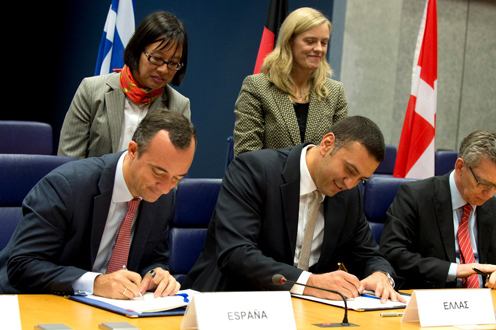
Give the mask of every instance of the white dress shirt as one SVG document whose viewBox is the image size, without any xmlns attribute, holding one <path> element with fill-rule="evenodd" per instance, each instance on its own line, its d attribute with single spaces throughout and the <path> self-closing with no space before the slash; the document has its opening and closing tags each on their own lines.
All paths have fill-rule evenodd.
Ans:
<svg viewBox="0 0 496 330">
<path fill-rule="evenodd" d="M 141 121 L 146 115 L 148 111 L 150 104 L 142 104 L 138 105 L 133 102 L 127 97 L 125 97 L 124 110 L 124 116 L 122 124 L 121 135 L 118 148 L 117 150 L 120 151 L 127 150 L 129 143 L 132 139 L 134 133 L 138 125 Z"/>
</svg>

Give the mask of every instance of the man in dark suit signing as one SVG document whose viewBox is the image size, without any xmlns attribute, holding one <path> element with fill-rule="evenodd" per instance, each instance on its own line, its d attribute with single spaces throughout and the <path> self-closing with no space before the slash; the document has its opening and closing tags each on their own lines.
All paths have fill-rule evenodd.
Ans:
<svg viewBox="0 0 496 330">
<path fill-rule="evenodd" d="M 332 126 L 330 133 L 326 134 L 319 145 L 307 144 L 275 150 L 266 149 L 244 153 L 236 157 L 228 167 L 208 231 L 204 248 L 197 262 L 185 279 L 183 286 L 203 291 L 290 290 L 295 293 L 340 300 L 339 295 L 298 285 L 289 288 L 272 284 L 272 276 L 279 273 L 289 280 L 339 291 L 347 297 L 355 297 L 365 289 L 375 290 L 375 294 L 383 299 L 403 300 L 393 289 L 394 270 L 380 254 L 363 213 L 363 204 L 358 183 L 370 177 L 384 157 L 385 147 L 382 134 L 374 122 L 362 117 L 356 116 L 346 118 Z M 313 199 L 318 202 L 315 226 L 310 233 L 310 244 L 304 244 L 305 231 L 311 217 L 309 211 Z M 338 269 L 338 263 L 344 264 L 349 273 Z"/>
<path fill-rule="evenodd" d="M 172 215 L 175 196 L 173 189 L 181 178 L 185 176 L 192 162 L 196 145 L 196 131 L 188 119 L 180 114 L 168 111 L 156 111 L 145 117 L 136 129 L 127 151 L 67 163 L 52 171 L 35 186 L 23 201 L 23 217 L 7 246 L 0 254 L 0 293 L 43 293 L 70 294 L 83 292 L 116 299 L 131 299 L 148 290 L 154 290 L 156 295 L 174 295 L 180 286 L 168 271 L 168 247 L 167 243 L 168 223 Z M 129 211 L 137 207 L 135 214 Z"/>
<path fill-rule="evenodd" d="M 400 275 L 406 279 L 403 288 L 411 289 L 457 287 L 484 287 L 496 288 L 496 199 L 494 195 L 496 191 L 496 132 L 477 130 L 468 135 L 461 143 L 454 170 L 445 175 L 407 183 L 400 187 L 394 200 L 387 213 L 388 217 L 381 238 L 381 250 Z M 488 276 L 477 275 L 473 268 L 492 275 Z"/>
</svg>

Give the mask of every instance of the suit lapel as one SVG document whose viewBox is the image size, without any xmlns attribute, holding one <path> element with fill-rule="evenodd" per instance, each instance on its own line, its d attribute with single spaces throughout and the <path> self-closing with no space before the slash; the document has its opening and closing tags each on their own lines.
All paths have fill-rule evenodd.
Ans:
<svg viewBox="0 0 496 330">
<path fill-rule="evenodd" d="M 454 235 L 453 214 L 450 190 L 449 185 L 449 173 L 439 179 L 436 183 L 432 197 L 435 209 L 435 215 L 441 235 L 442 240 L 445 252 L 451 262 L 456 262 L 455 239 Z"/>
<path fill-rule="evenodd" d="M 166 86 L 161 96 L 151 104 L 148 111 L 149 113 L 159 108 L 166 109 L 173 109 L 175 104 L 174 105 L 174 101 L 171 97 L 171 99 L 168 98 L 168 92 L 169 86 Z"/>
<path fill-rule="evenodd" d="M 290 255 L 294 258 L 294 250 L 295 252 L 298 224 L 299 201 L 300 197 L 300 160 L 301 152 L 305 145 L 300 145 L 290 148 L 290 150 L 282 174 L 285 183 L 280 186 L 283 208 L 284 212 L 283 216 L 286 222 L 287 232 L 289 239 L 291 252 Z"/>
<path fill-rule="evenodd" d="M 278 114 L 274 113 L 275 116 L 279 115 L 281 118 L 289 134 L 291 141 L 293 145 L 298 145 L 302 143 L 301 139 L 298 125 L 293 105 L 287 94 L 284 93 L 274 86 L 271 87 L 273 97 L 277 106 Z"/>
<path fill-rule="evenodd" d="M 125 105 L 125 95 L 122 91 L 120 87 L 119 80 L 119 75 L 115 75 L 115 79 L 110 79 L 108 82 L 109 87 L 113 89 L 106 94 L 105 93 L 105 98 L 107 113 L 107 121 L 109 125 L 110 134 L 112 146 L 112 152 L 117 152 L 118 147 L 120 140 L 121 133 L 124 114 L 123 110 Z"/>
<path fill-rule="evenodd" d="M 91 235 L 91 267 L 94 264 L 97 254 L 107 219 L 112 196 L 115 177 L 115 172 L 118 160 L 122 153 L 112 154 L 114 155 L 105 156 L 105 168 L 104 168 L 98 185 L 100 190 L 100 195 L 94 197 L 94 202 Z"/>
<path fill-rule="evenodd" d="M 324 221 L 325 221 L 323 242 L 321 255 L 316 265 L 326 265 L 330 264 L 330 260 L 339 238 L 335 233 L 342 233 L 345 220 L 347 215 L 342 212 L 346 209 L 343 208 L 344 202 L 344 198 L 338 194 L 332 197 L 326 197 L 324 201 Z"/>
<path fill-rule="evenodd" d="M 296 246 L 297 233 L 298 225 L 299 201 L 299 180 L 285 184 L 280 187 L 283 202 L 284 214 L 284 218 L 286 222 L 290 244 L 291 254 L 294 258 L 294 253 Z"/>
<path fill-rule="evenodd" d="M 478 239 L 477 246 L 479 257 L 479 263 L 489 263 L 487 258 L 491 244 L 494 244 L 494 238 L 489 234 L 494 232 L 495 220 L 494 222 L 495 215 L 493 211 L 493 208 L 490 204 L 491 200 L 481 205 L 483 206 L 478 206 L 476 210 L 477 214 L 477 223 Z"/>
</svg>

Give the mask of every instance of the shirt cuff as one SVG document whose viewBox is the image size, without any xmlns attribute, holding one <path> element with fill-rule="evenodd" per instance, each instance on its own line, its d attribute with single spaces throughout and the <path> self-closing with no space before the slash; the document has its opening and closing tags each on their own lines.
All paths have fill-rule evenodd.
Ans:
<svg viewBox="0 0 496 330">
<path fill-rule="evenodd" d="M 305 284 L 307 283 L 309 278 L 312 273 L 305 271 L 303 271 L 300 275 L 297 281 L 297 283 Z M 290 290 L 290 293 L 302 295 L 305 288 L 304 286 L 295 284 L 295 286 L 294 284 Z"/>
<path fill-rule="evenodd" d="M 452 282 L 456 281 L 456 277 L 458 264 L 454 263 L 451 263 L 450 266 L 447 277 L 446 282 Z"/>
<path fill-rule="evenodd" d="M 93 294 L 94 282 L 97 276 L 101 275 L 101 273 L 89 272 L 87 272 L 73 282 L 72 286 L 75 293 L 76 294 Z"/>
</svg>

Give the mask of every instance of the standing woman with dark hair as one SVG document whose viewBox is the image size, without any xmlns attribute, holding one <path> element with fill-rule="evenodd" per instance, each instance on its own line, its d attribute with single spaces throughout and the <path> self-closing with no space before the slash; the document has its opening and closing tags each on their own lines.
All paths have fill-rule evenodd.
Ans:
<svg viewBox="0 0 496 330">
<path fill-rule="evenodd" d="M 162 11 L 151 14 L 144 19 L 137 29 L 126 47 L 124 54 L 124 68 L 118 72 L 83 79 L 73 99 L 62 126 L 58 150 L 58 154 L 78 158 L 96 157 L 106 154 L 126 150 L 136 128 L 147 113 L 161 109 L 165 109 L 180 113 L 190 119 L 190 101 L 167 84 L 178 86 L 182 83 L 187 68 L 188 42 L 187 34 L 182 22 L 172 14 Z"/>
<path fill-rule="evenodd" d="M 318 145 L 331 126 L 348 115 L 348 105 L 343 86 L 340 82 L 331 79 L 332 71 L 327 62 L 326 56 L 331 30 L 331 23 L 320 11 L 305 7 L 291 12 L 281 25 L 275 49 L 264 60 L 260 74 L 251 75 L 245 78 L 235 106 L 234 150 L 235 156 L 247 151 L 267 148 L 274 149 L 297 145 L 307 141 Z"/>
</svg>

